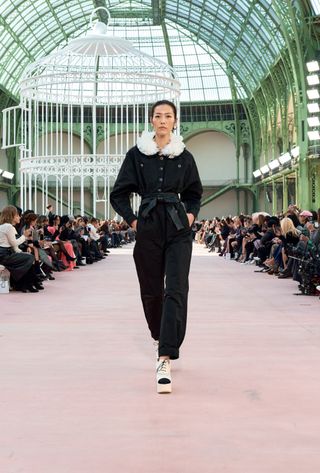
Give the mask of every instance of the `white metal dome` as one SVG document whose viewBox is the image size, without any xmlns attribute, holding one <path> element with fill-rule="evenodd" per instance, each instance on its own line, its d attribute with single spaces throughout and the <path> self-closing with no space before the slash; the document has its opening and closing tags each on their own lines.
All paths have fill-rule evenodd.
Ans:
<svg viewBox="0 0 320 473">
<path fill-rule="evenodd" d="M 179 93 L 180 85 L 175 75 L 173 68 L 163 62 L 136 49 L 129 41 L 119 38 L 106 36 L 107 26 L 99 21 L 86 36 L 71 40 L 67 46 L 31 64 L 24 73 L 21 83 L 21 95 L 34 100 L 61 103 L 68 103 L 89 105 L 96 104 L 146 103 L 165 98 L 174 99 Z"/>
</svg>

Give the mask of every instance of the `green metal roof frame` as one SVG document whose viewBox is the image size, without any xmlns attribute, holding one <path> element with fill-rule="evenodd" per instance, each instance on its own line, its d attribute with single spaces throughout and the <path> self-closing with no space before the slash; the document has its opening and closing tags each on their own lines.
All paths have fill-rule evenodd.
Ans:
<svg viewBox="0 0 320 473">
<path fill-rule="evenodd" d="M 276 62 L 285 46 L 285 42 L 277 13 L 274 9 L 272 1 L 262 0 L 190 0 L 179 0 L 179 2 L 171 0 L 51 0 L 2 0 L 0 7 L 0 84 L 9 91 L 16 91 L 17 82 L 26 66 L 38 58 L 48 54 L 60 44 L 64 44 L 70 36 L 76 36 L 87 27 L 92 10 L 98 6 L 106 6 L 110 9 L 112 17 L 123 21 L 124 16 L 136 20 L 136 24 L 143 23 L 158 24 L 167 19 L 190 32 L 195 40 L 200 39 L 220 55 L 227 65 L 228 70 L 233 73 L 249 94 L 256 90 L 260 82 L 268 73 L 272 65 Z"/>
</svg>

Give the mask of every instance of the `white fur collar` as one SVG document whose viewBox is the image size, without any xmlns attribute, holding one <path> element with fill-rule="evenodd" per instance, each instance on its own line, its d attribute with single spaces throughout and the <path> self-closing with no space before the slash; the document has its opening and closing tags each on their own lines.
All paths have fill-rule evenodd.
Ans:
<svg viewBox="0 0 320 473">
<path fill-rule="evenodd" d="M 137 140 L 137 146 L 140 151 L 147 156 L 151 156 L 156 154 L 160 151 L 154 139 L 155 133 L 153 132 L 143 131 L 141 136 Z M 169 143 L 161 150 L 161 154 L 167 156 L 172 159 L 173 158 L 180 155 L 183 151 L 185 147 L 181 136 L 171 134 L 171 139 Z"/>
</svg>

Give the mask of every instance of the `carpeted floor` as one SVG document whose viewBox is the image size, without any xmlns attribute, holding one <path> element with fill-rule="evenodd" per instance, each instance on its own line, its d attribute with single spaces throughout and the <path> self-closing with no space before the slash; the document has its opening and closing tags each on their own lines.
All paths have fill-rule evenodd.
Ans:
<svg viewBox="0 0 320 473">
<path fill-rule="evenodd" d="M 255 274 L 253 266 L 241 265 L 207 253 L 205 249 L 195 245 L 190 280 L 189 317 L 187 336 L 179 360 L 173 363 L 173 394 L 157 396 L 154 376 L 155 354 L 146 326 L 139 298 L 139 290 L 132 258 L 132 245 L 111 252 L 106 260 L 70 273 L 58 273 L 55 281 L 45 283 L 46 289 L 38 294 L 11 293 L 0 297 L 0 472 L 6 473 L 319 473 L 320 469 L 320 300 L 315 297 L 294 296 L 298 285 L 290 280 L 280 280 L 265 274 Z"/>
</svg>

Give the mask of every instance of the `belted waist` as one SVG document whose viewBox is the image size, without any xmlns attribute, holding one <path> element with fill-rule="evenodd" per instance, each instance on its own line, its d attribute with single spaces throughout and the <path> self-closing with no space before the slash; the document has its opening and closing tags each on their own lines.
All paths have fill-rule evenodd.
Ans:
<svg viewBox="0 0 320 473">
<path fill-rule="evenodd" d="M 168 213 L 177 229 L 180 230 L 184 228 L 184 226 L 182 223 L 178 214 L 177 205 L 181 202 L 179 197 L 177 193 L 164 192 L 159 193 L 155 193 L 143 195 L 142 196 L 141 206 L 147 204 L 146 208 L 144 208 L 141 214 L 143 218 L 147 218 L 149 215 L 151 210 L 156 207 L 157 204 L 160 203 L 166 204 L 166 208 Z"/>
</svg>

